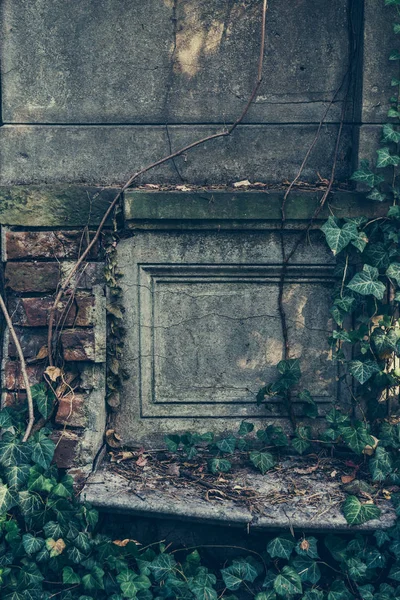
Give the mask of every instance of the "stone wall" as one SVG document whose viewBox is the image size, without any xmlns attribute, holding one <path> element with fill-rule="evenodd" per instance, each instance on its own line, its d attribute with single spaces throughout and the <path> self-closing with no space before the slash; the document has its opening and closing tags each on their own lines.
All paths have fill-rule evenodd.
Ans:
<svg viewBox="0 0 400 600">
<path fill-rule="evenodd" d="M 385 121 L 396 65 L 386 59 L 394 44 L 389 13 L 375 0 L 297 0 L 285 3 L 269 0 L 263 81 L 251 110 L 231 137 L 211 141 L 144 175 L 139 184 L 227 185 L 227 191 L 160 192 L 130 191 L 122 197 L 123 211 L 117 260 L 121 273 L 126 339 L 122 366 L 132 375 L 123 385 L 119 410 L 113 405 L 110 423 L 126 443 L 156 442 L 166 429 L 203 428 L 230 429 L 243 417 L 288 419 L 278 405 L 265 414 L 253 401 L 258 387 L 271 377 L 283 352 L 277 312 L 277 288 L 282 260 L 278 235 L 282 195 L 281 184 L 294 179 L 309 147 L 314 146 L 301 176 L 303 188 L 288 201 L 286 244 L 290 246 L 311 217 L 321 195 L 317 186 L 309 193 L 306 186 L 331 177 L 334 163 L 335 188 L 344 187 L 359 158 L 373 159 L 381 123 Z M 56 290 L 84 246 L 86 234 L 94 231 L 116 191 L 111 186 L 125 182 L 131 173 L 197 139 L 223 129 L 240 115 L 254 84 L 257 69 L 262 0 L 229 1 L 213 0 L 20 0 L 4 0 L 0 5 L 1 39 L 0 208 L 5 286 L 10 308 L 26 353 L 32 384 L 40 379 L 46 362 L 39 355 L 46 343 L 47 311 Z M 60 334 L 60 358 L 73 381 L 76 396 L 60 403 L 56 417 L 60 441 L 57 450 L 60 466 L 89 465 L 101 446 L 105 425 L 106 338 L 104 248 L 98 247 L 86 265 Z M 309 380 L 317 370 L 321 380 L 313 391 L 323 412 L 333 399 L 347 400 L 327 359 L 328 301 L 333 265 L 318 232 L 319 220 L 311 235 L 313 246 L 303 245 L 291 266 L 284 297 L 293 326 L 291 343 L 298 354 L 305 354 L 303 369 Z M 6 335 L 4 343 L 3 403 L 19 402 L 24 398 L 18 362 Z M 364 195 L 351 192 L 331 198 L 339 214 L 379 213 L 382 208 L 366 203 Z M 268 184 L 261 192 L 238 192 L 229 185 L 243 179 Z M 318 327 L 310 327 L 317 314 Z"/>
</svg>

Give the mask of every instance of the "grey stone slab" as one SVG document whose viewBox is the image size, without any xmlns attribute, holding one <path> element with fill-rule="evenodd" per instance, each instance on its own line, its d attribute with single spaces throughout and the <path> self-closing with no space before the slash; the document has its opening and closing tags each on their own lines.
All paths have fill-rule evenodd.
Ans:
<svg viewBox="0 0 400 600">
<path fill-rule="evenodd" d="M 2 225 L 35 227 L 52 227 L 97 226 L 100 222 L 110 203 L 117 193 L 117 188 L 98 188 L 94 187 L 30 185 L 24 186 L 0 187 L 0 221 Z"/>
<path fill-rule="evenodd" d="M 394 525 L 396 518 L 395 510 L 389 502 L 382 501 L 378 503 L 382 511 L 381 519 L 365 523 L 364 525 L 350 528 L 340 510 L 340 506 L 345 497 L 337 481 L 329 480 L 319 474 L 301 477 L 299 492 L 304 491 L 293 497 L 289 491 L 294 486 L 291 480 L 280 470 L 262 475 L 251 473 L 234 474 L 239 485 L 256 490 L 260 495 L 260 500 L 256 502 L 258 511 L 251 512 L 245 505 L 229 500 L 208 501 L 172 479 L 155 489 L 146 489 L 146 485 L 140 486 L 104 468 L 90 476 L 81 494 L 81 498 L 91 503 L 100 510 L 118 512 L 136 516 L 199 522 L 206 525 L 217 524 L 229 527 L 247 527 L 253 530 L 287 530 L 291 528 L 302 531 L 371 531 L 388 528 Z M 275 502 L 279 494 L 287 501 Z M 292 467 L 297 466 L 294 459 Z"/>
<path fill-rule="evenodd" d="M 0 128 L 0 185 L 47 183 L 52 184 L 68 183 L 113 185 L 125 182 L 131 174 L 171 153 L 164 126 L 17 126 L 7 125 Z M 305 154 L 315 137 L 317 125 L 242 125 L 231 136 L 209 141 L 175 160 L 178 170 L 185 179 L 194 184 L 227 183 L 247 178 L 253 181 L 280 182 L 294 178 L 297 174 Z M 330 177 L 338 129 L 338 125 L 325 125 L 313 150 L 302 175 L 304 181 L 317 181 L 319 176 Z M 170 126 L 171 147 L 176 150 L 194 141 L 220 130 L 220 128 L 205 126 Z M 352 144 L 351 128 L 345 126 L 340 144 L 335 180 L 344 181 L 350 174 L 349 158 Z M 171 161 L 143 175 L 141 182 L 170 183 L 181 182 Z"/>
<path fill-rule="evenodd" d="M 114 417 L 114 425 L 124 444 L 158 444 L 167 431 L 223 431 L 236 429 L 243 418 L 267 419 L 288 425 L 287 413 L 279 401 L 270 401 L 267 406 L 257 406 L 256 395 L 262 386 L 276 379 L 276 365 L 283 357 L 283 341 L 278 299 L 282 258 L 279 232 L 217 232 L 137 232 L 133 238 L 122 240 L 118 246 L 118 270 L 124 274 L 121 284 L 123 291 L 125 338 L 123 366 L 131 377 L 123 384 L 120 410 Z M 310 244 L 302 243 L 288 269 L 284 289 L 284 299 L 292 357 L 299 357 L 306 387 L 321 405 L 321 416 L 337 396 L 337 365 L 331 362 L 327 338 L 332 327 L 329 310 L 333 281 L 333 260 L 318 232 L 313 232 Z M 287 232 L 285 243 L 288 252 L 300 234 Z M 296 410 L 301 415 L 302 407 L 300 402 Z"/>
<path fill-rule="evenodd" d="M 251 0 L 239 3 L 215 0 L 109 0 L 100 3 L 93 0 L 3 0 L 2 5 L 2 62 L 3 118 L 6 123 L 182 123 L 234 121 L 241 112 L 254 84 L 258 59 L 262 2 Z M 247 118 L 251 122 L 318 122 L 340 85 L 348 65 L 349 39 L 348 0 L 310 0 L 293 5 L 271 0 L 267 17 L 264 80 L 256 101 Z M 329 112 L 328 121 L 339 121 L 343 91 Z"/>
<path fill-rule="evenodd" d="M 241 191 L 229 190 L 168 191 L 152 191 L 131 189 L 124 193 L 124 212 L 126 225 L 134 229 L 208 229 L 213 228 L 262 229 L 281 228 L 282 213 L 281 209 L 286 190 Z M 315 226 L 320 226 L 330 215 L 351 217 L 367 214 L 371 217 L 385 216 L 390 203 L 378 203 L 367 198 L 365 193 L 336 191 L 331 194 L 328 204 L 316 215 L 324 190 L 291 191 L 285 202 L 286 227 L 305 228 L 314 216 Z"/>
<path fill-rule="evenodd" d="M 391 79 L 399 76 L 398 61 L 389 61 L 389 56 L 392 50 L 399 48 L 399 38 L 393 33 L 393 22 L 398 20 L 395 6 L 384 7 L 383 3 L 374 0 L 364 0 L 364 30 L 362 76 L 362 111 L 361 122 L 366 123 L 381 123 L 387 121 L 387 112 L 390 107 L 390 97 L 394 95 L 395 88 L 391 87 Z"/>
<path fill-rule="evenodd" d="M 382 126 L 377 124 L 370 124 L 368 125 L 363 125 L 358 128 L 358 161 L 364 159 L 369 161 L 371 168 L 375 168 L 377 156 L 376 152 L 380 145 L 380 141 L 382 133 Z M 386 170 L 380 170 L 382 175 L 387 175 Z"/>
</svg>

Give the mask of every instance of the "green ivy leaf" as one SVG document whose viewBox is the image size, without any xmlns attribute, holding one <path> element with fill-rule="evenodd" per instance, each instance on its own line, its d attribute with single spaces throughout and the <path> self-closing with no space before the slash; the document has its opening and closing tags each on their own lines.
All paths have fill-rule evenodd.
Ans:
<svg viewBox="0 0 400 600">
<path fill-rule="evenodd" d="M 295 541 L 288 537 L 282 537 L 277 537 L 273 539 L 268 543 L 267 547 L 267 551 L 271 558 L 282 558 L 288 560 L 290 557 L 296 545 Z"/>
<path fill-rule="evenodd" d="M 4 471 L 6 481 L 10 488 L 17 490 L 22 488 L 27 483 L 29 475 L 30 469 L 30 465 L 15 465 L 10 467 L 5 468 Z"/>
<path fill-rule="evenodd" d="M 82 577 L 82 582 L 83 588 L 87 591 L 104 590 L 104 581 L 103 583 L 104 571 L 100 567 L 94 566 L 89 573 Z M 118 581 L 118 575 L 117 578 Z"/>
<path fill-rule="evenodd" d="M 298 542 L 295 548 L 297 554 L 301 556 L 307 556 L 314 559 L 319 558 L 318 550 L 317 545 L 317 539 L 312 536 L 307 536 Z"/>
<path fill-rule="evenodd" d="M 377 185 L 383 181 L 383 177 L 379 175 L 375 175 L 373 171 L 369 168 L 369 162 L 366 160 L 361 160 L 359 169 L 354 172 L 351 177 L 352 180 L 366 185 L 371 188 Z"/>
<path fill-rule="evenodd" d="M 343 513 L 347 522 L 351 525 L 359 525 L 371 520 L 380 518 L 381 513 L 380 509 L 374 504 L 362 504 L 355 495 L 349 495 L 343 505 Z"/>
<path fill-rule="evenodd" d="M 195 577 L 189 580 L 189 587 L 190 591 L 195 595 L 196 600 L 217 600 L 218 595 L 214 587 L 216 583 L 216 578 L 214 574 L 209 573 L 205 567 L 200 567 Z"/>
<path fill-rule="evenodd" d="M 54 401 L 47 389 L 45 384 L 42 383 L 31 386 L 32 399 L 36 404 L 38 410 L 44 419 L 48 419 L 50 416 L 54 405 Z"/>
<path fill-rule="evenodd" d="M 244 581 L 252 583 L 258 575 L 256 568 L 249 562 L 243 559 L 241 560 L 234 560 L 232 565 L 226 569 L 222 569 L 221 572 L 225 586 L 231 591 L 236 591 Z"/>
<path fill-rule="evenodd" d="M 226 459 L 218 458 L 213 458 L 209 463 L 209 467 L 212 473 L 215 474 L 219 472 L 223 472 L 225 473 L 230 471 L 232 466 L 230 462 Z"/>
<path fill-rule="evenodd" d="M 150 569 L 152 572 L 156 580 L 159 581 L 165 579 L 166 575 L 175 571 L 176 566 L 176 562 L 173 556 L 169 554 L 165 553 L 161 553 L 154 559 L 150 565 Z"/>
<path fill-rule="evenodd" d="M 14 496 L 10 492 L 8 486 L 0 483 L 0 515 L 6 514 L 5 513 L 16 504 L 16 500 Z"/>
<path fill-rule="evenodd" d="M 377 150 L 377 154 L 378 156 L 376 164 L 377 168 L 384 168 L 388 166 L 398 166 L 400 162 L 400 156 L 390 154 L 390 147 L 384 147 Z M 397 53 L 399 56 L 400 57 L 400 53 Z"/>
<path fill-rule="evenodd" d="M 380 192 L 377 188 L 373 188 L 369 194 L 368 193 L 367 198 L 374 201 L 381 202 L 385 201 L 387 199 L 387 195 L 384 193 Z M 366 242 L 367 244 L 368 240 L 367 238 Z"/>
<path fill-rule="evenodd" d="M 167 449 L 171 452 L 176 452 L 179 446 L 180 442 L 180 436 L 176 435 L 169 435 L 164 438 Z"/>
<path fill-rule="evenodd" d="M 72 568 L 72 567 L 67 566 L 63 568 L 62 575 L 62 579 L 64 584 L 67 585 L 73 585 L 80 584 L 81 582 L 81 578 L 75 572 Z"/>
<path fill-rule="evenodd" d="M 390 474 L 392 470 L 392 463 L 390 455 L 382 446 L 378 446 L 375 451 L 374 455 L 369 462 L 369 466 L 370 472 L 374 481 L 384 481 Z"/>
<path fill-rule="evenodd" d="M 236 440 L 233 436 L 229 436 L 231 437 L 223 438 L 217 442 L 216 443 L 217 448 L 222 452 L 231 454 L 234 452 L 236 445 Z"/>
<path fill-rule="evenodd" d="M 288 566 L 284 566 L 281 571 L 279 575 L 275 578 L 274 585 L 274 589 L 276 593 L 284 597 L 290 596 L 302 593 L 302 584 L 301 579 L 297 572 L 293 568 Z"/>
<path fill-rule="evenodd" d="M 314 585 L 320 580 L 321 576 L 321 572 L 317 562 L 308 557 L 298 556 L 293 560 L 292 565 L 299 575 L 302 582 L 309 582 Z"/>
<path fill-rule="evenodd" d="M 398 50 L 394 50 L 390 53 L 389 58 L 389 60 L 395 61 L 400 60 L 400 52 Z"/>
<path fill-rule="evenodd" d="M 391 263 L 387 269 L 386 274 L 388 277 L 394 279 L 399 286 L 400 284 L 400 263 L 394 262 L 396 263 Z"/>
<path fill-rule="evenodd" d="M 35 554 L 43 548 L 45 544 L 45 540 L 42 538 L 38 538 L 33 535 L 29 533 L 23 536 L 22 540 L 23 546 L 26 552 L 30 555 Z"/>
<path fill-rule="evenodd" d="M 253 465 L 263 474 L 264 474 L 269 470 L 275 466 L 275 460 L 271 453 L 266 452 L 252 451 L 250 454 L 250 460 Z"/>
<path fill-rule="evenodd" d="M 55 445 L 50 439 L 45 436 L 39 436 L 36 441 L 32 442 L 32 460 L 39 465 L 45 469 L 49 468 L 54 454 L 55 449 Z"/>
<path fill-rule="evenodd" d="M 372 376 L 380 371 L 380 369 L 376 362 L 371 360 L 367 360 L 363 362 L 359 360 L 354 360 L 349 362 L 349 373 L 362 385 L 366 383 Z"/>
<path fill-rule="evenodd" d="M 238 433 L 240 435 L 246 435 L 250 433 L 254 430 L 254 424 L 244 421 L 242 421 L 239 428 Z"/>
<path fill-rule="evenodd" d="M 151 588 L 151 583 L 149 579 L 146 575 L 138 575 L 132 571 L 127 569 L 119 573 L 116 578 L 121 588 L 123 595 L 128 598 L 135 598 L 137 593 L 142 590 L 145 590 Z M 159 555 L 164 557 L 164 554 Z"/>
<path fill-rule="evenodd" d="M 382 299 L 386 290 L 385 286 L 382 282 L 378 281 L 379 273 L 378 269 L 369 265 L 365 264 L 362 272 L 360 272 L 355 275 L 347 286 L 350 289 L 362 295 L 372 295 L 378 299 Z"/>
<path fill-rule="evenodd" d="M 356 226 L 352 223 L 345 223 L 341 229 L 337 223 L 334 217 L 330 216 L 325 224 L 321 228 L 325 235 L 328 244 L 334 255 L 336 255 L 347 246 L 350 242 L 358 237 L 358 231 Z"/>
</svg>

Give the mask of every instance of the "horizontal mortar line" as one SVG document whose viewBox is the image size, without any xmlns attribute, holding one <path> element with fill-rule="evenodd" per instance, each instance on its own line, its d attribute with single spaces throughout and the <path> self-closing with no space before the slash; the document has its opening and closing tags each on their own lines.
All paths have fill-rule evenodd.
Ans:
<svg viewBox="0 0 400 600">
<path fill-rule="evenodd" d="M 124 122 L 92 123 L 82 123 L 76 122 L 67 123 L 63 122 L 59 123 L 45 122 L 3 122 L 0 126 L 17 127 L 29 126 L 32 127 L 120 127 L 156 127 L 165 129 L 167 124 L 158 122 Z M 309 126 L 317 126 L 321 123 L 318 121 L 295 121 L 291 122 L 247 122 L 239 124 L 238 128 L 253 126 L 269 126 L 286 127 L 294 125 Z M 185 126 L 186 127 L 210 127 L 227 128 L 234 123 L 230 121 L 224 122 L 186 122 L 168 123 L 168 129 Z M 372 123 L 364 122 L 344 121 L 342 125 L 380 125 L 384 123 Z M 341 123 L 337 121 L 325 121 L 324 124 L 326 125 L 339 126 Z"/>
<path fill-rule="evenodd" d="M 139 417 L 144 420 L 147 419 L 155 419 L 160 420 L 162 419 L 185 420 L 202 419 L 207 420 L 214 419 L 212 420 L 228 419 L 232 420 L 243 419 L 251 419 L 253 418 L 265 420 L 280 419 L 289 419 L 289 415 L 263 415 L 253 414 L 248 416 L 242 415 L 201 415 L 179 416 L 148 416 L 143 414 Z M 325 419 L 325 415 L 317 416 L 314 421 L 317 420 Z"/>
</svg>

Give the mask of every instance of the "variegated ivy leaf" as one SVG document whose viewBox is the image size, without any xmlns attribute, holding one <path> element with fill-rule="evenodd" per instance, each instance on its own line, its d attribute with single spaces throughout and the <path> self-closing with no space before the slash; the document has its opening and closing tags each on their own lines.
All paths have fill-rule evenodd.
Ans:
<svg viewBox="0 0 400 600">
<path fill-rule="evenodd" d="M 365 264 L 362 272 L 357 273 L 346 287 L 362 295 L 372 295 L 378 299 L 382 299 L 386 289 L 384 284 L 378 280 L 379 272 L 375 267 Z"/>
<path fill-rule="evenodd" d="M 384 168 L 388 166 L 398 166 L 400 162 L 400 156 L 390 154 L 390 147 L 384 147 L 377 150 L 377 154 L 378 156 L 376 164 L 377 168 Z"/>
<path fill-rule="evenodd" d="M 359 525 L 373 519 L 378 519 L 381 513 L 380 509 L 374 504 L 362 504 L 356 496 L 350 495 L 343 504 L 343 513 L 349 525 Z"/>
<path fill-rule="evenodd" d="M 376 174 L 370 169 L 368 160 L 361 160 L 360 163 L 359 169 L 354 172 L 351 177 L 352 180 L 366 185 L 371 188 L 372 188 L 382 182 L 385 179 L 381 176 Z"/>
<path fill-rule="evenodd" d="M 325 235 L 328 244 L 334 255 L 336 255 L 342 251 L 350 242 L 358 237 L 358 231 L 356 225 L 353 223 L 345 223 L 341 228 L 337 223 L 334 217 L 330 216 L 325 224 L 321 228 Z"/>
<path fill-rule="evenodd" d="M 387 269 L 386 274 L 389 278 L 394 279 L 399 286 L 400 284 L 400 263 L 395 262 L 397 263 L 391 263 Z"/>
<path fill-rule="evenodd" d="M 374 374 L 380 371 L 380 369 L 376 362 L 369 360 L 363 362 L 359 360 L 354 360 L 349 363 L 349 371 L 352 376 L 362 385 L 368 381 Z"/>
<path fill-rule="evenodd" d="M 387 195 L 381 192 L 376 188 L 374 188 L 367 196 L 368 199 L 380 202 L 386 201 Z"/>
<path fill-rule="evenodd" d="M 11 508 L 16 504 L 16 498 L 11 494 L 9 489 L 7 485 L 0 484 L 0 515 L 4 514 Z"/>
<path fill-rule="evenodd" d="M 400 141 L 400 132 L 395 130 L 392 124 L 384 124 L 382 130 L 382 134 L 385 141 L 395 142 L 396 143 Z"/>
</svg>

